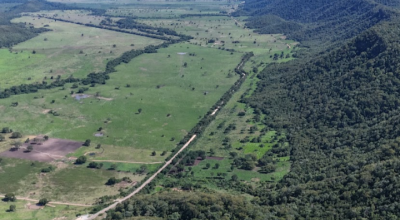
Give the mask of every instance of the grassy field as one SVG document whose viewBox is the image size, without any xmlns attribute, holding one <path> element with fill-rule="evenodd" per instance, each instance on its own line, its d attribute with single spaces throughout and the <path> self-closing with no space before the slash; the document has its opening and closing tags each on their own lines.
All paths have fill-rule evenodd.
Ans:
<svg viewBox="0 0 400 220">
<path fill-rule="evenodd" d="M 122 178 L 126 176 L 131 178 L 134 181 L 141 181 L 145 176 L 141 175 L 133 175 L 132 173 L 111 171 L 106 169 L 111 163 L 105 163 L 104 169 L 92 169 L 86 168 L 86 165 L 73 165 L 69 163 L 57 162 L 53 162 L 49 164 L 16 159 L 1 158 L 0 167 L 0 194 L 13 193 L 17 195 L 34 199 L 47 198 L 53 201 L 66 202 L 72 202 L 84 204 L 92 204 L 96 198 L 105 195 L 111 195 L 118 194 L 118 187 L 112 187 L 104 185 L 110 177 Z M 140 164 L 127 165 L 121 164 L 117 170 L 124 171 L 133 171 L 140 167 Z M 56 169 L 48 173 L 41 173 L 41 169 L 52 165 Z M 151 171 L 157 168 L 157 165 L 146 165 L 148 170 Z"/>
<path fill-rule="evenodd" d="M 255 33 L 250 29 L 244 27 L 244 21 L 245 17 L 236 18 L 224 17 L 209 17 L 191 17 L 180 19 L 143 19 L 139 21 L 153 26 L 169 28 L 173 29 L 179 33 L 186 34 L 194 37 L 191 42 L 205 47 L 209 47 L 231 49 L 242 52 L 254 52 L 257 63 L 263 62 L 268 63 L 274 61 L 272 56 L 276 53 L 280 54 L 284 52 L 284 59 L 278 60 L 282 62 L 290 60 L 292 58 L 286 58 L 286 54 L 291 54 L 294 47 L 297 43 L 286 39 L 283 35 L 279 34 L 268 35 Z M 214 40 L 214 43 L 209 43 L 209 40 Z"/>
<path fill-rule="evenodd" d="M 2 109 L 1 116 L 4 126 L 8 126 L 25 134 L 46 134 L 52 137 L 77 140 L 91 139 L 96 143 L 107 145 L 131 147 L 123 150 L 136 149 L 143 149 L 160 151 L 173 149 L 175 145 L 197 122 L 236 80 L 238 76 L 229 77 L 229 71 L 233 72 L 233 68 L 240 62 L 241 54 L 205 48 L 185 43 L 171 46 L 160 50 L 155 54 L 146 54 L 138 57 L 128 64 L 124 64 L 118 67 L 116 72 L 111 74 L 111 79 L 104 85 L 89 88 L 87 92 L 91 97 L 78 101 L 70 96 L 71 91 L 78 91 L 70 88 L 72 85 L 65 86 L 65 90 L 59 89 L 45 90 L 35 94 L 13 96 L 12 99 L 0 100 L 0 105 Z M 93 137 L 101 126 L 104 137 Z M 20 103 L 17 107 L 10 107 L 11 101 Z M 55 111 L 61 116 L 46 113 L 51 109 Z M 179 55 L 178 52 L 188 52 L 184 55 Z M 96 93 L 100 95 L 99 99 L 95 97 Z M 196 56 L 188 55 L 195 52 Z M 138 109 L 143 109 L 139 115 Z M 187 62 L 187 67 L 182 66 Z"/>
<path fill-rule="evenodd" d="M 55 201 L 73 201 L 85 204 L 92 204 L 96 198 L 106 195 L 113 195 L 118 194 L 119 187 L 115 186 L 109 186 L 105 185 L 108 179 L 112 177 L 120 178 L 127 177 L 134 181 L 141 181 L 146 176 L 133 175 L 132 173 L 124 172 L 117 172 L 104 169 L 91 169 L 86 167 L 86 165 L 74 165 L 59 170 L 42 177 L 39 181 L 40 187 L 38 187 L 38 191 L 33 191 L 37 194 L 30 196 L 34 198 L 39 194 L 42 197 L 53 199 Z"/>
<path fill-rule="evenodd" d="M 46 206 L 42 208 L 36 207 L 34 203 L 27 201 L 18 200 L 15 202 L 4 202 L 0 201 L 0 219 L 9 220 L 42 220 L 46 219 L 47 220 L 59 218 L 65 220 L 71 220 L 76 219 L 76 214 L 85 214 L 88 212 L 88 208 L 74 207 L 63 205 L 51 205 L 55 207 Z M 16 212 L 8 212 L 10 205 L 16 205 Z"/>
<path fill-rule="evenodd" d="M 40 19 L 27 16 L 18 19 L 14 19 L 13 22 L 26 22 L 31 24 L 36 27 L 44 27 L 46 24 L 51 31 L 43 33 L 34 38 L 14 46 L 11 51 L 4 49 L 0 49 L 0 80 L 0 88 L 5 88 L 24 83 L 29 83 L 40 82 L 45 78 L 56 77 L 59 75 L 63 78 L 70 76 L 81 77 L 85 76 L 91 72 L 95 72 L 104 70 L 107 60 L 115 58 L 119 56 L 124 52 L 133 49 L 141 49 L 148 45 L 160 44 L 162 41 L 150 38 L 110 31 L 78 25 L 41 18 Z"/>
<path fill-rule="evenodd" d="M 253 86 L 257 80 L 254 76 L 253 72 L 242 86 L 239 91 L 235 93 L 229 102 L 220 110 L 215 119 L 206 129 L 203 136 L 197 140 L 191 147 L 191 150 L 203 150 L 209 153 L 211 148 L 215 154 L 211 156 L 224 157 L 224 161 L 209 160 L 203 161 L 197 166 L 192 169 L 195 171 L 195 177 L 211 177 L 211 171 L 215 174 L 218 172 L 225 173 L 230 169 L 233 160 L 230 156 L 230 152 L 236 152 L 239 156 L 243 156 L 247 154 L 255 154 L 258 160 L 267 152 L 271 149 L 273 145 L 277 144 L 279 139 L 284 137 L 284 134 L 278 134 L 274 131 L 268 131 L 262 136 L 260 132 L 264 127 L 262 122 L 255 122 L 253 109 L 239 102 L 241 96 L 251 92 L 255 87 Z M 279 162 L 275 165 L 277 169 L 275 172 L 268 174 L 263 174 L 256 172 L 257 168 L 253 171 L 241 170 L 236 168 L 228 173 L 227 179 L 234 174 L 238 176 L 240 180 L 251 181 L 259 181 L 270 180 L 279 181 L 290 169 L 289 157 L 278 157 Z M 217 172 L 211 169 L 203 169 L 206 163 L 210 163 L 212 168 L 216 162 L 221 165 Z M 225 133 L 225 129 L 231 124 L 235 125 L 237 129 Z M 261 136 L 261 143 L 251 143 L 250 140 Z M 251 127 L 257 127 L 257 130 L 252 132 L 250 130 Z M 237 116 L 241 112 L 245 112 L 245 116 Z M 247 137 L 248 141 L 243 143 L 240 141 Z M 229 140 L 226 145 L 224 145 L 225 140 Z"/>
<path fill-rule="evenodd" d="M 232 175 L 236 174 L 240 181 L 256 182 L 263 181 L 280 180 L 283 176 L 283 175 L 287 173 L 290 168 L 290 164 L 288 163 L 280 162 L 277 164 L 277 168 L 276 172 L 269 174 L 262 174 L 255 171 L 251 171 L 235 169 L 232 171 L 230 170 L 231 164 L 231 160 L 227 158 L 220 161 L 216 160 L 208 159 L 202 161 L 196 166 L 192 167 L 192 171 L 194 171 L 194 178 L 200 180 L 200 179 L 217 177 L 224 173 L 226 173 L 225 179 L 231 179 Z M 210 164 L 210 168 L 206 169 L 206 165 L 208 163 Z M 219 168 L 214 168 L 217 163 L 219 164 Z"/>
<path fill-rule="evenodd" d="M 29 16 L 38 17 L 38 16 L 51 17 L 70 21 L 74 22 L 78 22 L 84 24 L 88 24 L 99 25 L 99 23 L 106 17 L 102 16 L 97 16 L 91 15 L 91 12 L 87 10 L 53 10 L 49 11 L 43 11 L 28 13 Z"/>
</svg>

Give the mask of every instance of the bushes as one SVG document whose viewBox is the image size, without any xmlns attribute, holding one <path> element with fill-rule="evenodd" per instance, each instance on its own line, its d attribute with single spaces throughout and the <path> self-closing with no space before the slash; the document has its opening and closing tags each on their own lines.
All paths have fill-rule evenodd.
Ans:
<svg viewBox="0 0 400 220">
<path fill-rule="evenodd" d="M 81 156 L 78 158 L 77 159 L 75 162 L 75 164 L 82 164 L 86 163 L 87 159 L 87 157 L 85 156 Z"/>
</svg>

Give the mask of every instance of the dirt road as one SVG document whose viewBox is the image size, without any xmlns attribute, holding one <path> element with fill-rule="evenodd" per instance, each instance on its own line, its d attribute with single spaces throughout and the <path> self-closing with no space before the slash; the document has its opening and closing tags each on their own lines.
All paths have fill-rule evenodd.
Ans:
<svg viewBox="0 0 400 220">
<path fill-rule="evenodd" d="M 190 139 L 174 156 L 169 160 L 154 174 L 147 180 L 138 188 L 133 192 L 127 196 L 121 199 L 119 199 L 114 203 L 111 205 L 92 215 L 87 218 L 87 220 L 93 220 L 99 216 L 101 214 L 103 214 L 108 211 L 116 207 L 117 205 L 118 204 L 130 198 L 136 194 L 140 191 L 146 186 L 161 172 L 175 159 L 175 157 L 181 153 L 196 137 L 196 135 L 193 135 Z"/>
<path fill-rule="evenodd" d="M 218 106 L 210 115 L 212 116 L 216 114 L 216 113 L 219 109 L 221 107 Z"/>
</svg>

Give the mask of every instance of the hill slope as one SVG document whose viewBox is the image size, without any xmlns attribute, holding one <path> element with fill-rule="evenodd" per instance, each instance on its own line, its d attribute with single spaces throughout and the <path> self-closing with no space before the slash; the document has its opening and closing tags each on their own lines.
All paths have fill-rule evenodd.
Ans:
<svg viewBox="0 0 400 220">
<path fill-rule="evenodd" d="M 263 0 L 262 1 L 250 0 L 244 6 L 239 13 L 253 16 L 248 21 L 247 25 L 252 28 L 257 28 L 259 33 L 283 33 L 294 39 L 302 42 L 308 45 L 310 44 L 315 45 L 323 43 L 335 43 L 345 39 L 349 39 L 380 22 L 385 20 L 389 20 L 395 13 L 381 4 L 368 0 L 336 0 L 332 1 L 320 0 L 275 0 L 271 1 Z M 275 28 L 278 26 L 264 25 L 265 22 L 270 22 L 270 15 L 276 16 L 282 19 L 283 23 L 288 23 L 292 25 L 284 25 L 285 28 Z"/>
<path fill-rule="evenodd" d="M 251 106 L 261 110 L 269 116 L 265 121 L 271 129 L 286 130 L 292 150 L 291 154 L 292 166 L 291 171 L 273 190 L 260 188 L 257 194 L 262 198 L 261 204 L 267 205 L 278 211 L 280 216 L 293 216 L 324 218 L 335 216 L 340 219 L 361 218 L 372 219 L 378 217 L 400 216 L 400 204 L 398 200 L 400 185 L 398 178 L 400 171 L 400 126 L 400 63 L 400 28 L 399 21 L 395 20 L 381 23 L 362 33 L 348 43 L 307 63 L 299 60 L 285 64 L 272 65 L 263 71 L 259 76 L 261 80 L 256 91 L 252 97 L 246 100 Z"/>
</svg>

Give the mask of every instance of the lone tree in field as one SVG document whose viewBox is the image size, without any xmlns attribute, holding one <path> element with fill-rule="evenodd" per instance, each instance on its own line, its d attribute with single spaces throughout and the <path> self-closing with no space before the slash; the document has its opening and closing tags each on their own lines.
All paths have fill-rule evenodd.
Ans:
<svg viewBox="0 0 400 220">
<path fill-rule="evenodd" d="M 16 210 L 16 205 L 10 205 L 9 210 L 7 211 L 11 212 L 15 212 Z"/>
<path fill-rule="evenodd" d="M 30 152 L 33 150 L 33 146 L 31 145 L 30 144 L 27 148 L 27 151 Z"/>
<path fill-rule="evenodd" d="M 12 131 L 13 130 L 8 127 L 3 127 L 1 133 L 11 133 Z"/>
<path fill-rule="evenodd" d="M 16 200 L 15 194 L 13 193 L 7 193 L 4 198 L 4 201 L 11 202 L 15 202 Z"/>
<path fill-rule="evenodd" d="M 22 145 L 23 144 L 19 141 L 16 141 L 12 143 L 14 151 L 15 150 L 19 150 L 19 149 Z"/>
<path fill-rule="evenodd" d="M 138 110 L 138 114 L 139 114 L 143 111 L 142 110 L 140 107 Z"/>
<path fill-rule="evenodd" d="M 233 181 L 237 181 L 238 180 L 238 176 L 235 174 L 231 176 L 231 180 Z"/>
<path fill-rule="evenodd" d="M 84 164 L 87 160 L 86 156 L 81 156 L 78 158 L 77 159 L 75 162 L 75 164 Z"/>
<path fill-rule="evenodd" d="M 154 150 L 151 155 L 154 156 L 156 156 L 156 152 Z"/>
<path fill-rule="evenodd" d="M 86 146 L 90 146 L 91 140 L 89 139 L 87 139 L 84 143 L 83 145 Z"/>
<path fill-rule="evenodd" d="M 39 200 L 38 204 L 42 206 L 44 206 L 48 203 L 50 202 L 47 198 L 43 198 Z"/>
<path fill-rule="evenodd" d="M 11 138 L 21 138 L 22 136 L 23 135 L 19 132 L 13 132 L 11 136 Z"/>
</svg>

